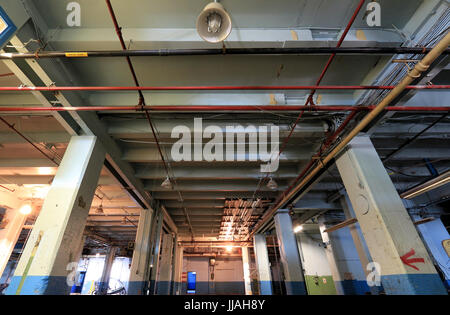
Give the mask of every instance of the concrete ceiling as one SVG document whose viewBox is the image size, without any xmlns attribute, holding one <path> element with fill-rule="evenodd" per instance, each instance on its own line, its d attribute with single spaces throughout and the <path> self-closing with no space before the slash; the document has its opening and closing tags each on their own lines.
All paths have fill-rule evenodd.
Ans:
<svg viewBox="0 0 450 315">
<path fill-rule="evenodd" d="M 269 200 L 262 212 L 289 186 L 321 144 L 327 134 L 338 126 L 344 115 L 337 113 L 305 113 L 281 157 L 279 169 L 273 176 L 279 187 L 269 190 L 265 182 L 257 188 L 262 175 L 259 171 L 259 162 L 170 162 L 170 173 L 176 181 L 174 189 L 169 191 L 160 186 L 166 175 L 147 121 L 141 113 L 100 112 L 95 114 L 99 127 L 87 126 L 92 130 L 101 130 L 102 136 L 113 140 L 115 151 L 136 182 L 164 205 L 183 237 L 191 238 L 189 220 L 196 238 L 219 236 L 227 200 L 258 197 Z M 322 56 L 187 56 L 183 57 L 142 57 L 131 58 L 142 86 L 225 85 L 307 85 L 315 83 L 328 57 Z M 234 47 L 281 47 L 285 45 L 333 46 L 356 6 L 356 1 L 225 1 L 221 1 L 232 16 L 236 34 L 243 34 L 244 41 L 235 35 L 224 44 Z M 133 49 L 216 47 L 200 41 L 194 30 L 196 16 L 208 1 L 112 1 L 126 40 Z M 49 44 L 47 49 L 71 50 L 88 49 L 120 49 L 104 1 L 79 1 L 82 8 L 82 27 L 69 29 L 65 23 L 65 0 L 36 0 L 28 8 Z M 428 178 L 430 174 L 423 159 L 428 157 L 439 172 L 450 168 L 449 117 L 428 131 L 423 137 L 386 163 L 398 190 L 402 190 Z M 133 240 L 141 206 L 126 194 L 120 184 L 105 170 L 99 184 L 106 197 L 103 202 L 104 214 L 95 212 L 101 201 L 95 198 L 88 223 L 90 233 L 106 240 L 125 241 Z M 88 59 L 55 61 L 41 60 L 36 61 L 57 85 L 86 85 L 129 86 L 133 85 L 125 59 L 121 58 Z M 240 114 L 228 112 L 213 113 L 153 113 L 152 118 L 166 159 L 170 161 L 171 129 L 178 125 L 192 125 L 194 117 L 203 117 L 205 125 L 212 124 L 224 126 L 231 123 L 254 124 L 274 123 L 280 126 L 280 142 L 285 138 L 298 112 L 278 113 L 265 112 Z M 144 93 L 148 105 L 304 105 L 306 92 L 212 92 Z M 429 15 L 415 13 L 424 1 L 392 1 L 382 1 L 382 27 L 370 31 L 359 14 L 346 45 L 359 46 L 398 46 L 405 40 L 392 29 L 393 25 L 401 30 L 412 23 L 420 25 Z M 54 166 L 10 130 L 0 124 L 0 181 L 10 184 L 48 183 L 54 174 L 40 174 L 36 168 Z M 336 56 L 322 84 L 375 84 L 391 67 L 390 56 L 352 56 Z M 386 156 L 438 118 L 440 114 L 421 115 L 408 113 L 396 113 L 375 126 L 371 132 L 371 137 L 381 157 Z M 55 116 L 29 114 L 21 117 L 10 115 L 4 117 L 37 143 L 54 144 L 58 155 L 63 156 L 70 134 Z M 342 188 L 338 173 L 332 169 L 293 207 L 300 214 L 339 209 L 339 205 L 327 201 L 329 196 Z M 83 93 L 63 93 L 75 105 L 137 105 L 137 93 L 107 92 Z M 318 92 L 315 100 L 318 105 L 356 105 L 361 99 L 361 93 L 345 92 Z M 2 93 L 0 105 L 42 105 L 42 99 L 26 93 Z M 407 105 L 441 106 L 447 92 L 417 92 Z M 0 86 L 19 86 L 23 79 L 16 70 L 16 76 L 0 77 Z M 310 30 L 312 35 L 309 41 L 295 41 L 291 36 L 291 28 L 300 34 L 302 30 Z M 29 20 L 18 34 L 21 41 L 28 40 L 34 31 Z M 449 70 L 444 68 L 435 79 L 448 85 Z M 359 40 L 355 34 L 356 29 L 364 30 L 370 41 Z M 18 62 L 17 67 L 32 78 L 26 65 Z M 0 73 L 10 73 L 11 69 L 0 62 Z M 245 29 L 255 30 L 253 40 Z M 156 42 L 149 34 L 159 36 Z M 184 33 L 189 40 L 182 41 Z"/>
</svg>

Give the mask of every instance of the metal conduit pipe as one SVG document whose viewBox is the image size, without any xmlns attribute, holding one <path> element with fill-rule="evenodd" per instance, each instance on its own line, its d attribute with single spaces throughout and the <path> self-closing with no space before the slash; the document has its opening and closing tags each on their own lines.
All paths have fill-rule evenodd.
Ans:
<svg viewBox="0 0 450 315">
<path fill-rule="evenodd" d="M 29 139 L 23 134 L 18 130 L 15 127 L 15 126 L 9 123 L 4 119 L 1 117 L 0 116 L 0 121 L 4 124 L 9 128 L 14 131 L 17 135 L 24 139 L 24 140 L 30 144 L 44 156 L 57 166 L 59 166 L 59 164 L 54 158 L 50 156 L 37 146 Z"/>
<path fill-rule="evenodd" d="M 139 112 L 143 111 L 156 112 L 180 112 L 217 111 L 248 112 L 262 112 L 266 111 L 283 112 L 296 112 L 299 110 L 304 110 L 308 112 L 349 112 L 347 111 L 358 112 L 372 110 L 376 106 L 338 106 L 334 105 L 330 106 L 321 105 L 311 106 L 299 106 L 295 105 L 287 106 L 275 106 L 271 105 L 255 106 L 251 105 L 247 106 L 234 105 L 228 106 L 201 105 L 187 106 L 166 105 L 162 106 L 154 105 L 156 106 L 95 106 L 73 107 L 51 107 L 13 106 L 0 107 L 0 112 L 24 112 L 28 113 L 37 112 L 54 112 L 77 111 L 110 111 L 114 112 L 127 111 L 135 111 Z M 445 112 L 450 111 L 450 106 L 441 106 L 437 107 L 429 106 L 390 106 L 383 109 L 386 111 L 409 112 Z M 333 141 L 334 139 L 329 140 Z"/>
<path fill-rule="evenodd" d="M 322 55 L 335 54 L 356 55 L 360 54 L 367 55 L 415 54 L 424 54 L 429 52 L 432 48 L 410 47 L 301 47 L 299 48 L 236 48 L 216 49 L 166 49 L 144 50 L 118 50 L 84 51 L 42 51 L 35 53 L 0 53 L 0 60 L 21 59 L 69 58 L 87 58 L 110 57 L 146 57 L 169 56 L 187 56 L 210 55 Z M 450 54 L 450 49 L 446 49 L 442 54 Z"/>
<path fill-rule="evenodd" d="M 364 85 L 354 85 L 348 86 L 338 85 L 318 86 L 320 85 L 298 86 L 282 85 L 284 86 L 63 86 L 46 86 L 31 87 L 27 86 L 13 87 L 0 87 L 0 92 L 34 92 L 38 91 L 42 92 L 85 91 L 207 91 L 211 90 L 215 91 L 232 90 L 393 90 L 396 86 Z M 445 89 L 450 89 L 450 85 L 413 85 L 405 86 L 404 89 L 411 90 L 422 90 Z"/>
<path fill-rule="evenodd" d="M 170 179 L 170 175 L 169 171 L 168 162 L 166 161 L 162 152 L 158 137 L 150 116 L 148 110 L 144 109 L 146 105 L 144 96 L 136 75 L 133 65 L 129 56 L 126 56 L 126 58 L 129 68 L 134 80 L 136 86 L 136 90 L 139 94 L 139 106 L 143 107 L 143 109 L 146 118 L 149 124 L 152 134 L 157 146 L 159 154 L 167 175 L 167 178 Z M 119 26 L 114 10 L 111 4 L 110 0 L 105 0 L 116 31 L 118 37 L 123 51 L 127 51 L 127 50 L 120 27 Z M 183 208 L 185 212 L 186 218 L 193 238 L 194 236 L 193 229 L 188 215 L 185 208 Z M 177 191 L 181 199 L 182 199 L 181 192 Z M 177 180 L 173 179 L 175 185 Z"/>
<path fill-rule="evenodd" d="M 360 0 L 357 6 L 345 28 L 338 41 L 335 47 L 339 49 L 353 24 L 363 5 L 365 0 Z M 301 110 L 292 126 L 291 130 L 288 136 L 284 139 L 278 154 L 279 157 L 289 142 L 294 130 L 302 117 L 305 111 L 306 110 Z M 335 53 L 332 53 L 326 63 L 319 77 L 316 82 L 316 86 L 320 85 L 323 78 L 328 70 L 336 55 Z M 311 89 L 311 90 L 304 104 L 305 106 L 310 105 L 315 105 L 313 101 L 313 97 L 317 89 Z M 259 190 L 263 179 L 261 179 L 258 184 L 257 188 L 254 193 L 254 197 Z M 265 181 L 268 178 L 269 174 L 268 172 L 264 178 Z"/>
<path fill-rule="evenodd" d="M 395 87 L 379 104 L 362 119 L 354 129 L 350 131 L 348 135 L 333 148 L 315 167 L 288 193 L 283 198 L 283 199 L 264 215 L 262 219 L 255 225 L 248 237 L 249 238 L 253 235 L 272 218 L 276 211 L 286 205 L 295 195 L 299 191 L 311 181 L 314 177 L 320 171 L 338 155 L 352 139 L 356 136 L 375 118 L 402 92 L 403 92 L 408 85 L 421 76 L 422 72 L 426 71 L 435 60 L 447 49 L 450 44 L 450 33 L 447 33 L 445 37 L 420 61 L 416 65 Z"/>
</svg>

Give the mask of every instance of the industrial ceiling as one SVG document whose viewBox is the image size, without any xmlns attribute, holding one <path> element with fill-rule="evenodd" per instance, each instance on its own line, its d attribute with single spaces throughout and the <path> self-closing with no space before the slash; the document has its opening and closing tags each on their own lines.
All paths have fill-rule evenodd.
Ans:
<svg viewBox="0 0 450 315">
<path fill-rule="evenodd" d="M 275 106 L 301 106 L 307 103 L 311 90 L 233 90 L 143 91 L 146 106 L 229 106 L 225 110 L 202 109 L 149 111 L 154 133 L 145 114 L 138 110 L 116 111 L 112 108 L 94 112 L 58 112 L 0 113 L 2 117 L 45 152 L 57 159 L 62 157 L 71 135 L 93 133 L 104 143 L 109 156 L 100 180 L 87 225 L 90 235 L 105 242 L 128 242 L 134 240 L 139 212 L 156 201 L 163 205 L 183 239 L 212 240 L 220 239 L 232 228 L 232 239 L 245 239 L 252 227 L 291 185 L 330 135 L 336 132 L 350 111 L 276 110 Z M 275 48 L 336 47 L 359 1 L 319 1 L 315 0 L 257 1 L 221 0 L 232 18 L 233 31 L 223 44 L 206 43 L 197 34 L 194 22 L 207 1 L 113 1 L 112 6 L 128 50 L 217 48 L 225 50 L 223 55 L 207 56 L 163 56 L 130 58 L 140 86 L 286 86 L 315 85 L 331 55 L 298 54 L 226 55 L 226 48 Z M 77 0 L 81 7 L 81 26 L 69 27 L 66 22 L 68 1 L 52 0 L 20 1 L 2 0 L 1 4 L 20 29 L 4 52 L 122 50 L 105 1 Z M 385 164 L 397 189 L 401 192 L 431 177 L 430 164 L 440 173 L 450 169 L 450 119 L 441 112 L 385 112 L 366 130 L 382 159 L 389 156 Z M 279 169 L 268 177 L 259 171 L 260 161 L 173 161 L 170 152 L 175 139 L 170 136 L 173 128 L 180 125 L 193 126 L 194 118 L 203 118 L 203 126 L 240 124 L 244 126 L 274 124 L 280 127 L 280 143 L 289 138 L 281 155 Z M 367 27 L 363 7 L 343 40 L 342 47 L 432 47 L 448 30 L 450 10 L 446 1 L 391 1 L 378 1 L 382 8 L 381 27 Z M 135 86 L 125 57 L 107 58 L 64 58 L 3 60 L 0 64 L 0 86 Z M 319 84 L 326 86 L 395 85 L 407 71 L 406 66 L 414 63 L 394 62 L 395 59 L 419 59 L 424 55 L 372 54 L 342 54 L 337 53 Z M 50 184 L 57 166 L 5 124 L 0 124 L 0 185 Z M 140 106 L 137 91 L 70 91 L 61 93 L 41 92 L 1 92 L 0 106 Z M 332 165 L 300 196 L 291 201 L 290 208 L 305 222 L 318 213 L 342 209 L 333 196 L 344 190 L 338 173 Z M 369 90 L 316 90 L 312 99 L 315 106 L 368 106 L 377 104 L 387 91 Z M 444 107 L 450 96 L 448 90 L 407 90 L 392 106 Z M 418 84 L 444 85 L 449 83 L 448 57 L 445 53 Z M 365 116 L 365 111 L 357 112 L 336 141 Z M 412 143 L 404 144 L 431 124 L 434 126 Z M 170 190 L 161 185 L 168 175 L 172 182 Z M 38 173 L 39 168 L 49 168 L 49 174 Z M 276 182 L 275 188 L 267 185 L 270 178 Z M 243 105 L 253 107 L 252 111 L 240 109 Z"/>
</svg>

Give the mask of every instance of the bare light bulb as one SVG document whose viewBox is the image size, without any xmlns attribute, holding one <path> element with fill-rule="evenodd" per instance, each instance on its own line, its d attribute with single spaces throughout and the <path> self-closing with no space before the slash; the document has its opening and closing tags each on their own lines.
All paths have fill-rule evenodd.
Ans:
<svg viewBox="0 0 450 315">
<path fill-rule="evenodd" d="M 301 225 L 297 225 L 294 229 L 294 233 L 297 233 L 303 230 L 303 226 Z"/>
<path fill-rule="evenodd" d="M 270 178 L 269 182 L 267 183 L 267 187 L 270 189 L 274 190 L 278 188 L 278 185 L 273 178 Z"/>
<path fill-rule="evenodd" d="M 172 189 L 172 184 L 168 176 L 162 183 L 161 186 L 162 187 L 165 189 Z"/>
<path fill-rule="evenodd" d="M 24 215 L 29 215 L 32 211 L 32 209 L 30 205 L 28 204 L 26 204 L 22 206 L 19 210 L 20 213 Z"/>
<path fill-rule="evenodd" d="M 229 252 L 233 251 L 232 250 L 232 246 L 228 245 L 230 246 L 226 246 L 226 250 Z"/>
<path fill-rule="evenodd" d="M 212 14 L 207 17 L 208 27 L 208 32 L 212 33 L 216 33 L 220 31 L 222 22 L 222 19 L 220 15 L 214 12 Z"/>
</svg>

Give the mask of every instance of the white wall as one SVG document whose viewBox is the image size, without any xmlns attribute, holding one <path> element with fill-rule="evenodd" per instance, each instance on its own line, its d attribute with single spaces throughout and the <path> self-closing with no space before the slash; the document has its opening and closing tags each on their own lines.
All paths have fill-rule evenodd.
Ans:
<svg viewBox="0 0 450 315">
<path fill-rule="evenodd" d="M 328 263 L 324 247 L 323 247 L 320 232 L 314 233 L 298 233 L 297 238 L 301 257 L 305 275 L 331 275 L 331 271 Z"/>
<path fill-rule="evenodd" d="M 209 265 L 209 257 L 191 257 L 183 256 L 183 272 L 191 272 L 195 271 L 197 275 L 196 279 L 197 283 L 196 294 L 244 294 L 244 281 L 242 259 L 241 257 L 236 257 L 224 258 L 222 257 L 216 258 L 216 263 L 214 267 L 214 279 L 211 279 L 211 273 L 212 269 Z M 183 283 L 183 294 L 186 294 L 186 283 Z"/>
</svg>

